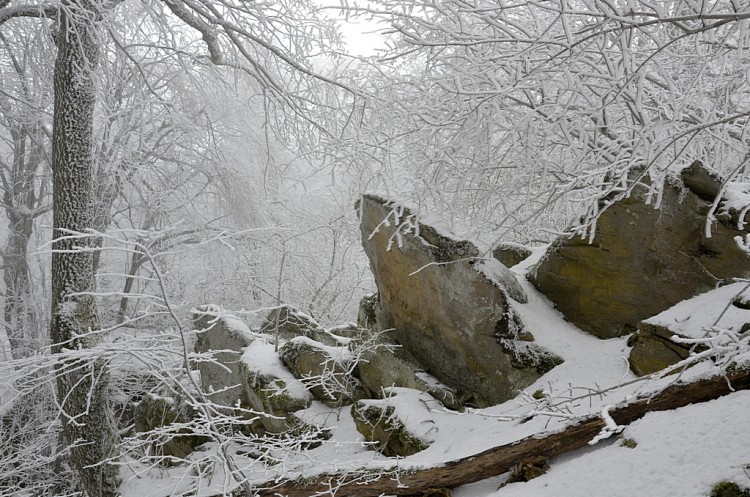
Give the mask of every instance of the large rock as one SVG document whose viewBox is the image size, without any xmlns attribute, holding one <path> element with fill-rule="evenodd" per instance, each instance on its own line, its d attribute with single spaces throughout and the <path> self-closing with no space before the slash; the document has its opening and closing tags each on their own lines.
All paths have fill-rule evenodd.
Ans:
<svg viewBox="0 0 750 497">
<path fill-rule="evenodd" d="M 373 442 L 372 447 L 388 457 L 407 457 L 428 448 L 434 440 L 436 435 L 429 410 L 425 407 L 427 402 L 426 394 L 417 391 L 404 388 L 392 388 L 387 390 L 388 398 L 375 400 L 360 400 L 352 406 L 351 413 L 357 429 L 369 442 Z"/>
<path fill-rule="evenodd" d="M 733 334 L 741 336 L 749 330 L 750 314 L 748 284 L 743 282 L 726 285 L 677 304 L 663 312 L 640 323 L 638 332 L 631 341 L 632 349 L 629 357 L 630 369 L 639 376 L 654 373 L 689 357 L 692 352 L 699 352 L 706 349 L 707 345 L 693 342 L 712 335 L 712 344 L 718 346 L 733 339 L 729 336 L 718 336 L 718 330 L 725 330 Z M 673 337 L 688 339 L 691 343 L 681 342 Z"/>
<path fill-rule="evenodd" d="M 552 244 L 543 258 L 531 272 L 529 278 L 538 289 L 547 296 L 568 319 L 583 330 L 601 338 L 617 337 L 633 332 L 639 322 L 691 297 L 714 288 L 718 281 L 726 278 L 750 276 L 750 258 L 736 245 L 735 236 L 746 237 L 747 231 L 736 229 L 731 211 L 719 216 L 720 221 L 713 223 L 711 238 L 705 235 L 706 218 L 714 198 L 720 188 L 721 180 L 697 162 L 676 175 L 669 176 L 664 184 L 661 202 L 657 208 L 647 202 L 649 190 L 648 185 L 638 184 L 629 196 L 611 205 L 599 216 L 593 240 L 562 237 Z"/>
<path fill-rule="evenodd" d="M 272 341 L 257 340 L 244 349 L 241 359 L 241 365 L 244 376 L 244 400 L 255 411 L 260 414 L 259 420 L 267 432 L 280 433 L 297 428 L 298 420 L 293 414 L 298 411 L 309 407 L 312 401 L 312 397 L 303 384 L 289 372 L 275 351 Z"/>
<path fill-rule="evenodd" d="M 495 246 L 492 251 L 493 257 L 507 267 L 515 266 L 532 255 L 532 249 L 524 245 L 510 242 L 502 242 Z"/>
<path fill-rule="evenodd" d="M 533 383 L 542 373 L 536 364 L 522 364 L 514 350 L 518 332 L 523 326 L 512 306 L 511 299 L 526 302 L 526 295 L 511 272 L 496 260 L 478 260 L 479 251 L 471 242 L 454 239 L 451 235 L 419 221 L 411 210 L 373 195 L 365 195 L 359 205 L 364 249 L 369 258 L 379 292 L 377 301 L 371 301 L 371 311 L 363 311 L 359 321 L 376 321 L 375 329 L 392 330 L 391 337 L 416 359 L 423 369 L 456 391 L 463 402 L 478 406 L 493 405 L 514 397 L 518 391 Z M 532 343 L 524 348 L 543 355 L 550 355 Z"/>
<path fill-rule="evenodd" d="M 299 420 L 292 414 L 309 406 L 313 399 L 305 388 L 284 366 L 274 350 L 273 339 L 263 334 L 253 333 L 242 321 L 214 306 L 201 307 L 194 317 L 198 336 L 195 347 L 196 352 L 211 355 L 211 360 L 205 358 L 196 364 L 201 374 L 202 387 L 209 399 L 220 406 L 225 406 L 228 412 L 249 421 L 240 428 L 247 428 L 254 432 L 279 433 L 298 428 Z"/>
<path fill-rule="evenodd" d="M 366 351 L 357 365 L 357 373 L 364 387 L 371 398 L 380 398 L 388 387 L 401 387 L 413 389 L 427 393 L 448 408 L 456 410 L 461 408 L 456 392 L 451 388 L 441 383 L 435 378 L 415 366 L 408 361 L 400 357 L 386 345 Z"/>
<path fill-rule="evenodd" d="M 301 381 L 316 399 L 330 406 L 349 404 L 355 399 L 363 397 L 363 392 L 360 386 L 359 380 L 349 373 L 353 366 L 350 362 L 350 356 L 348 347 L 334 347 L 328 346 L 304 336 L 300 336 L 293 339 L 283 345 L 279 352 L 282 361 L 292 374 Z"/>
<path fill-rule="evenodd" d="M 272 310 L 266 318 L 261 327 L 260 331 L 274 336 L 278 335 L 279 339 L 286 341 L 299 336 L 307 337 L 330 346 L 335 346 L 339 344 L 335 337 L 321 326 L 311 317 L 292 306 L 287 305 L 283 305 Z"/>
<path fill-rule="evenodd" d="M 201 381 L 203 390 L 211 401 L 224 406 L 234 406 L 243 401 L 243 390 L 246 377 L 245 373 L 242 369 L 240 359 L 243 349 L 254 341 L 253 335 L 244 323 L 234 316 L 226 313 L 218 306 L 207 305 L 200 307 L 194 315 L 194 324 L 197 331 L 197 339 L 195 345 L 195 352 L 204 355 L 203 359 L 197 362 L 197 368 L 200 372 Z"/>
</svg>

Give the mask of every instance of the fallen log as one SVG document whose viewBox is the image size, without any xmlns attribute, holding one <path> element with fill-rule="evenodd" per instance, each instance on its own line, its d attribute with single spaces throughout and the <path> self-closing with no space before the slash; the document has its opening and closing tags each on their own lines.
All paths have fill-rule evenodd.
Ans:
<svg viewBox="0 0 750 497">
<path fill-rule="evenodd" d="M 381 495 L 422 496 L 427 490 L 437 488 L 452 488 L 496 476 L 511 470 L 518 461 L 535 456 L 544 456 L 550 458 L 584 447 L 605 428 L 605 422 L 599 417 L 588 416 L 558 432 L 533 435 L 512 443 L 492 448 L 471 456 L 448 462 L 440 466 L 411 472 L 402 472 L 397 476 L 385 474 L 379 478 L 373 477 L 364 482 L 361 475 L 328 474 L 319 476 L 312 481 L 306 480 L 303 486 L 290 481 L 279 484 L 270 484 L 265 488 L 256 487 L 255 495 L 259 497 L 303 497 L 332 495 L 335 488 L 335 497 L 376 497 Z M 750 389 L 750 372 L 743 370 L 724 376 L 719 376 L 688 383 L 675 383 L 657 394 L 637 399 L 625 405 L 612 408 L 608 413 L 618 425 L 627 425 L 651 412 L 670 410 L 716 399 L 733 391 Z"/>
</svg>

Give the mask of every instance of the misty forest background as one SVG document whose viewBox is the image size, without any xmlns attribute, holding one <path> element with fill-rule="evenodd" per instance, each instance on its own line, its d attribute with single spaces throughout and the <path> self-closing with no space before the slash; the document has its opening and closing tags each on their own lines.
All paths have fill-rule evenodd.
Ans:
<svg viewBox="0 0 750 497">
<path fill-rule="evenodd" d="M 281 304 L 292 304 L 326 327 L 355 321 L 360 298 L 375 288 L 362 248 L 354 202 L 367 190 L 408 201 L 487 250 L 500 241 L 540 246 L 564 232 L 586 237 L 594 229 L 600 209 L 628 194 L 636 179 L 649 181 L 655 208 L 668 172 L 698 160 L 740 185 L 750 173 L 750 0 L 437 0 L 383 0 L 327 6 L 311 0 L 259 2 L 200 0 L 0 0 L 0 206 L 7 220 L 1 230 L 2 316 L 0 323 L 0 411 L 8 420 L 0 432 L 0 493 L 117 495 L 116 465 L 103 463 L 137 457 L 140 439 L 117 432 L 117 397 L 135 390 L 186 384 L 191 309 L 212 302 L 252 322 Z M 346 19 L 380 27 L 383 46 L 370 56 L 349 55 L 339 28 Z M 138 368 L 153 373 L 154 385 L 137 385 L 119 366 L 138 356 Z M 97 440 L 95 447 L 73 443 L 85 436 Z"/>
</svg>

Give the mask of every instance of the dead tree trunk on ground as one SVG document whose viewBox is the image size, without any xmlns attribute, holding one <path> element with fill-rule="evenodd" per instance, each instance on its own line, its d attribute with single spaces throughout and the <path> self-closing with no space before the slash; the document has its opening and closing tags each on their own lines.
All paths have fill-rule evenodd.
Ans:
<svg viewBox="0 0 750 497">
<path fill-rule="evenodd" d="M 387 475 L 367 483 L 356 483 L 358 475 L 354 472 L 350 475 L 327 474 L 304 486 L 296 486 L 292 481 L 258 490 L 256 495 L 260 497 L 302 497 L 331 495 L 331 489 L 335 489 L 335 497 L 376 497 L 381 495 L 420 496 L 429 488 L 452 488 L 496 476 L 511 470 L 516 463 L 524 459 L 535 456 L 555 457 L 585 447 L 606 425 L 600 417 L 586 417 L 560 432 L 543 435 L 533 435 L 512 443 L 489 449 L 477 454 L 446 463 L 442 466 L 399 475 L 398 480 Z M 719 376 L 690 383 L 677 383 L 650 397 L 643 397 L 625 405 L 614 408 L 608 412 L 618 425 L 627 425 L 639 419 L 649 412 L 669 410 L 716 399 L 733 391 L 750 389 L 750 371 L 743 370 L 725 376 Z"/>
</svg>

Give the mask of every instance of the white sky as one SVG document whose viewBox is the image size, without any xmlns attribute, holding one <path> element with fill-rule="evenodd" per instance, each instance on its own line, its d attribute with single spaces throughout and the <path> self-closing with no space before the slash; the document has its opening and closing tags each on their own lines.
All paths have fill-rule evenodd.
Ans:
<svg viewBox="0 0 750 497">
<path fill-rule="evenodd" d="M 355 21 L 342 21 L 341 28 L 350 55 L 367 56 L 375 55 L 377 50 L 385 48 L 386 38 L 374 32 L 375 31 L 384 29 L 386 26 L 372 22 L 361 20 Z"/>
</svg>

